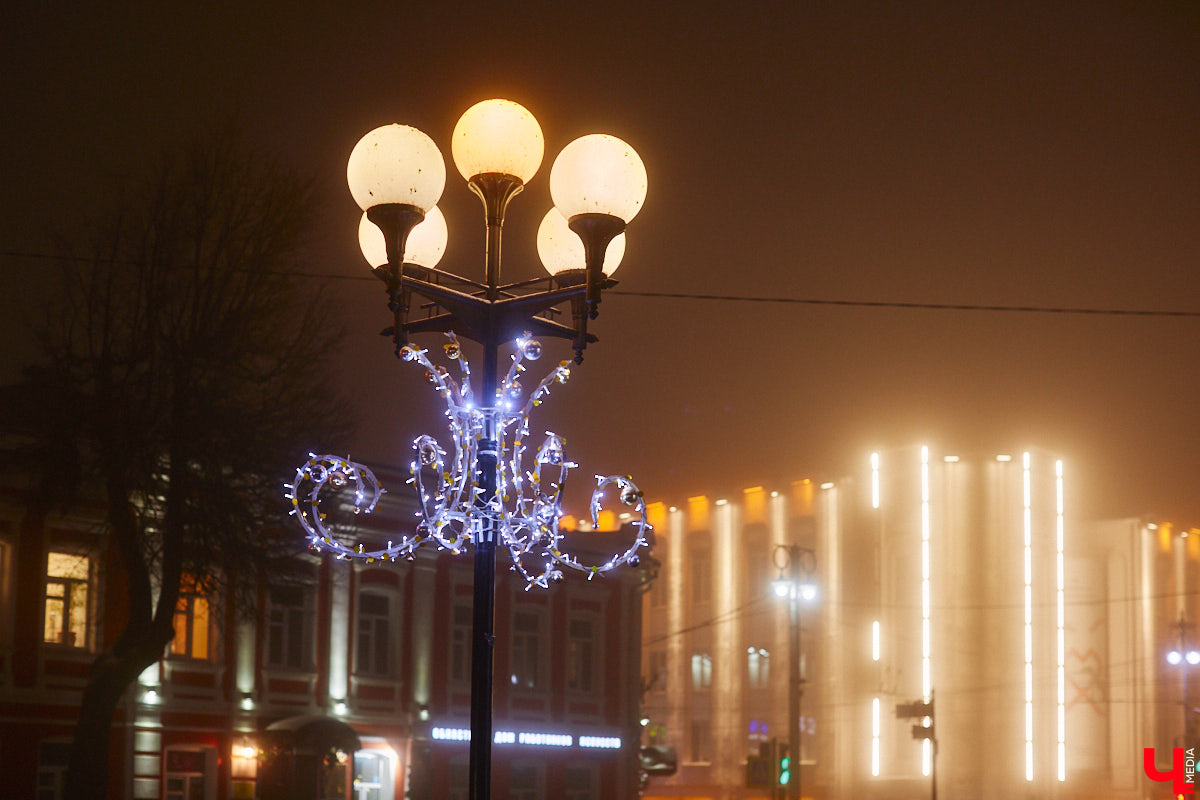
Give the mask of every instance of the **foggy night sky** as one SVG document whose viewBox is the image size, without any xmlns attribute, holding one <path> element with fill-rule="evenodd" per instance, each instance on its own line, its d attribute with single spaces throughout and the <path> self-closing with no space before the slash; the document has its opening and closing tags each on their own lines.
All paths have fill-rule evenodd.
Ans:
<svg viewBox="0 0 1200 800">
<path fill-rule="evenodd" d="M 236 113 L 252 143 L 320 176 L 328 201 L 303 270 L 367 277 L 355 236 L 359 213 L 345 186 L 345 161 L 359 136 L 382 123 L 402 122 L 425 130 L 444 152 L 450 244 L 441 268 L 482 277 L 483 215 L 450 159 L 449 137 L 458 116 L 476 101 L 501 96 L 526 105 L 542 125 L 547 153 L 538 173 L 509 209 L 503 279 L 541 275 L 533 243 L 537 225 L 549 205 L 548 175 L 556 152 L 580 134 L 608 131 L 632 143 L 648 166 L 649 192 L 616 277 L 624 290 L 847 300 L 1200 311 L 1200 3 L 1175 1 L 1033 3 L 979 2 L 614 5 L 521 3 L 333 4 L 75 4 L 49 2 L 8 12 L 3 29 L 0 251 L 50 252 L 44 233 L 108 207 L 110 189 L 186 139 Z M 1040 447 L 1066 459 L 1070 506 L 1086 517 L 1137 516 L 1200 526 L 1200 319 L 856 308 L 609 296 L 592 328 L 601 340 L 534 421 L 565 436 L 581 487 L 593 473 L 631 473 L 649 498 L 678 502 L 698 492 L 718 496 L 756 484 L 779 489 L 798 478 L 834 479 L 861 467 L 869 452 L 925 443 L 937 454 L 984 455 Z M 360 434 L 352 442 L 313 442 L 310 449 L 393 463 L 407 462 L 412 437 L 426 431 L 447 442 L 442 415 L 418 368 L 397 362 L 378 330 L 390 322 L 381 286 L 373 280 L 333 280 L 348 325 L 339 380 L 353 396 Z M 49 264 L 6 256 L 0 260 L 0 323 L 7 350 L 0 377 L 11 381 L 29 348 L 18 311 L 35 302 L 31 277 Z M 542 366 L 572 355 L 566 343 L 548 342 Z"/>
</svg>

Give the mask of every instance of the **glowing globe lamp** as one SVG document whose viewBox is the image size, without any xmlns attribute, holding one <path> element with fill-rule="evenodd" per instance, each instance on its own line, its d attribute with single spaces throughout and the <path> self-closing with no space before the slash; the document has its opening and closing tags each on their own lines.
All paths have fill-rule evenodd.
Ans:
<svg viewBox="0 0 1200 800">
<path fill-rule="evenodd" d="M 643 162 L 633 148 L 617 137 L 605 134 L 590 134 L 571 142 L 559 154 L 552 167 L 550 179 L 551 196 L 556 207 L 566 219 L 582 214 L 601 214 L 613 216 L 627 223 L 636 216 L 645 200 L 647 189 L 647 175 Z"/>
<path fill-rule="evenodd" d="M 448 233 L 445 218 L 440 209 L 435 205 L 427 212 L 423 221 L 414 227 L 408 236 L 403 262 L 429 268 L 435 267 L 444 254 L 448 239 Z M 364 214 L 360 220 L 359 233 L 360 248 L 365 258 L 373 268 L 382 266 L 388 263 L 384 233 Z"/>
<path fill-rule="evenodd" d="M 365 135 L 355 146 L 348 161 L 347 180 L 351 193 L 359 207 L 366 210 L 374 206 L 389 204 L 407 205 L 426 212 L 438 203 L 445 185 L 445 164 L 437 145 L 423 132 L 408 126 L 393 124 L 376 128 Z"/>
<path fill-rule="evenodd" d="M 577 234 L 568 227 L 567 221 L 557 209 L 552 207 L 542 220 L 537 235 L 537 249 L 542 263 L 550 274 L 555 275 L 568 270 L 581 270 L 585 268 L 585 254 L 583 242 Z M 615 272 L 625 254 L 626 240 L 625 234 L 621 233 L 608 243 L 602 268 L 604 275 L 609 276 Z"/>
<path fill-rule="evenodd" d="M 466 180 L 482 174 L 503 174 L 515 176 L 523 183 L 527 183 L 538 170 L 544 154 L 544 141 L 540 127 L 531 113 L 518 103 L 500 98 L 480 102 L 468 109 L 458 120 L 452 135 L 452 157 L 459 171 Z"/>
</svg>

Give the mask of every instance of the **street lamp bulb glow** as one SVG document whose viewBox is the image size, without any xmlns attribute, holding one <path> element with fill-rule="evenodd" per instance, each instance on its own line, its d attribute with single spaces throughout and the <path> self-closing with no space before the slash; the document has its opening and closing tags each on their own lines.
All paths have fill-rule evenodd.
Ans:
<svg viewBox="0 0 1200 800">
<path fill-rule="evenodd" d="M 415 206 L 425 213 L 439 201 L 445 184 L 445 166 L 443 158 L 435 143 L 423 132 L 408 126 L 393 124 L 376 128 L 368 133 L 355 145 L 347 164 L 347 181 L 352 195 L 362 210 L 381 204 L 401 204 Z"/>
<path fill-rule="evenodd" d="M 790 582 L 783 578 L 772 581 L 771 586 L 773 593 L 780 598 L 786 598 L 790 592 Z"/>
<path fill-rule="evenodd" d="M 1179 665 L 1182 660 L 1182 655 L 1179 651 L 1174 650 L 1167 652 L 1166 659 L 1170 665 Z"/>
<path fill-rule="evenodd" d="M 538 170 L 544 154 L 544 141 L 540 127 L 531 113 L 517 102 L 500 99 L 492 99 L 475 104 L 459 118 L 452 136 L 452 157 L 460 173 L 467 181 L 480 174 L 497 173 L 515 176 L 526 184 Z"/>
<path fill-rule="evenodd" d="M 1200 651 L 1190 650 L 1186 654 L 1185 658 L 1189 665 L 1195 665 L 1200 664 Z"/>
<path fill-rule="evenodd" d="M 424 220 L 413 228 L 407 240 L 404 252 L 404 262 L 429 268 L 436 267 L 443 255 L 447 246 L 448 232 L 445 217 L 438 207 L 434 206 L 427 211 Z M 361 251 L 372 268 L 388 264 L 385 237 L 380 228 L 370 221 L 364 213 L 360 220 L 359 231 L 359 242 Z"/>
<path fill-rule="evenodd" d="M 619 138 L 605 134 L 591 134 L 579 138 L 568 144 L 557 156 L 551 170 L 550 187 L 553 202 L 566 219 L 584 213 L 596 213 L 614 216 L 628 224 L 640 210 L 647 193 L 647 175 L 643 162 L 634 149 Z"/>
<path fill-rule="evenodd" d="M 552 207 L 543 218 L 537 233 L 537 250 L 543 265 L 550 274 L 557 274 L 566 270 L 578 269 L 582 270 L 586 267 L 584 245 L 578 234 L 571 230 L 566 219 L 557 208 Z M 608 276 L 614 273 L 622 260 L 626 245 L 625 233 L 620 233 L 608 243 L 602 268 L 603 273 Z"/>
<path fill-rule="evenodd" d="M 800 584 L 799 591 L 801 599 L 807 602 L 813 601 L 817 595 L 817 585 L 808 582 Z"/>
</svg>

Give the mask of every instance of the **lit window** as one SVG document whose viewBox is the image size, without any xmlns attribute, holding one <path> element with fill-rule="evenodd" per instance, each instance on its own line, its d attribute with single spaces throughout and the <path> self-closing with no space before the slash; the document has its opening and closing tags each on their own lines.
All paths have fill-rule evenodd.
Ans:
<svg viewBox="0 0 1200 800">
<path fill-rule="evenodd" d="M 384 676 L 389 675 L 391 666 L 389 626 L 391 600 L 386 595 L 365 591 L 359 593 L 358 602 L 357 646 L 356 672 Z"/>
<path fill-rule="evenodd" d="M 44 627 L 44 642 L 84 648 L 88 645 L 89 592 L 91 568 L 91 560 L 87 557 L 52 551 L 47 557 Z"/>
<path fill-rule="evenodd" d="M 770 673 L 770 655 L 766 649 L 750 647 L 747 652 L 748 679 L 749 687 L 753 689 L 764 689 L 769 687 Z"/>
<path fill-rule="evenodd" d="M 202 660 L 210 659 L 210 638 L 211 626 L 210 603 L 207 595 L 200 592 L 193 577 L 185 574 L 181 581 L 181 589 L 174 617 L 174 637 L 170 646 L 170 654 Z"/>
<path fill-rule="evenodd" d="M 594 688 L 594 666 L 596 659 L 596 651 L 593 621 L 580 619 L 570 621 L 568 633 L 567 664 L 567 689 L 583 692 L 591 692 Z"/>
<path fill-rule="evenodd" d="M 694 653 L 691 658 L 692 680 L 693 690 L 706 690 L 711 688 L 712 682 L 712 658 L 710 654 L 706 653 Z"/>
<path fill-rule="evenodd" d="M 541 615 L 531 612 L 515 612 L 513 618 L 513 628 L 511 681 L 513 686 L 529 689 L 541 688 L 539 645 L 541 629 Z"/>
<path fill-rule="evenodd" d="M 269 593 L 269 605 L 267 615 L 267 635 L 266 660 L 267 666 L 306 670 L 311 664 L 310 630 L 312 626 L 309 622 L 312 611 L 312 593 L 299 586 L 272 588 Z"/>
<path fill-rule="evenodd" d="M 453 608 L 453 623 L 451 635 L 451 680 L 460 683 L 466 683 L 470 677 L 471 642 L 473 615 L 471 606 L 463 604 L 456 604 Z"/>
</svg>

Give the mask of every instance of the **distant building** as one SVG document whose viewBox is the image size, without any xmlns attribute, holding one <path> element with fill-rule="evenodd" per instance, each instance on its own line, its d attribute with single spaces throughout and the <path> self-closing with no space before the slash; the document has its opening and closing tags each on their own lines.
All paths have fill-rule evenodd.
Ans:
<svg viewBox="0 0 1200 800">
<path fill-rule="evenodd" d="M 176 613 L 175 640 L 123 699 L 113 730 L 109 797 L 196 800 L 285 796 L 375 800 L 467 797 L 472 569 L 470 553 L 455 557 L 430 551 L 410 563 L 370 565 L 307 557 L 308 584 L 260 591 L 258 606 L 245 613 L 224 599 L 185 591 Z M 497 576 L 493 778 L 499 797 L 634 798 L 637 790 L 641 593 L 653 559 L 593 581 L 571 576 L 549 590 L 528 591 L 506 569 L 502 554 Z M 5 756 L 4 796 L 60 800 L 68 748 L 90 661 L 119 632 L 123 598 L 109 567 L 115 559 L 102 532 L 102 506 L 84 506 L 72 517 L 30 508 L 16 491 L 0 495 L 0 750 Z M 403 477 L 379 471 L 383 483 L 394 488 L 360 534 L 364 540 L 413 527 Z M 582 552 L 610 547 L 618 534 L 576 533 L 570 543 Z"/>
<path fill-rule="evenodd" d="M 767 588 L 779 572 L 771 557 L 778 545 L 794 544 L 814 550 L 819 597 L 802 615 L 801 769 L 791 769 L 805 798 L 924 798 L 935 766 L 932 745 L 913 737 L 925 719 L 897 719 L 896 705 L 933 700 L 938 787 L 943 796 L 1069 798 L 1166 796 L 1170 790 L 1142 775 L 1142 748 L 1155 746 L 1161 769 L 1169 769 L 1171 747 L 1181 744 L 1184 709 L 1180 686 L 1191 670 L 1190 704 L 1200 698 L 1200 666 L 1168 664 L 1166 653 L 1180 647 L 1180 615 L 1186 645 L 1200 650 L 1196 593 L 1200 585 L 1200 533 L 1139 520 L 1098 523 L 1080 520 L 1069 464 L 1037 450 L 975 456 L 917 447 L 869 454 L 855 474 L 833 482 L 802 481 L 654 507 L 661 571 L 644 604 L 643 670 L 647 678 L 645 743 L 675 746 L 681 763 L 675 776 L 651 778 L 646 797 L 767 798 L 771 791 L 747 786 L 747 766 L 771 740 L 788 740 L 788 616 Z M 1190 719 L 1193 741 L 1200 732 L 1200 720 Z"/>
</svg>

